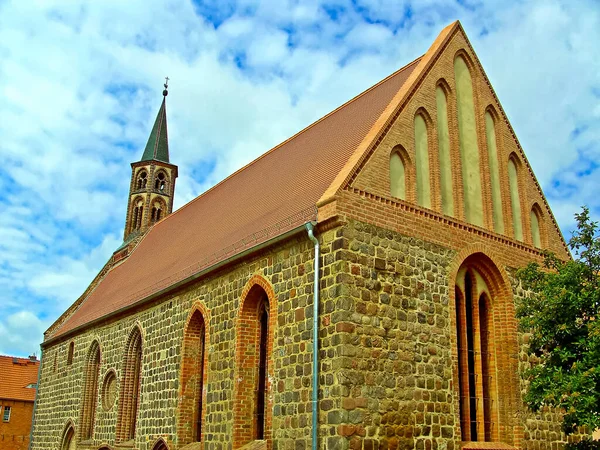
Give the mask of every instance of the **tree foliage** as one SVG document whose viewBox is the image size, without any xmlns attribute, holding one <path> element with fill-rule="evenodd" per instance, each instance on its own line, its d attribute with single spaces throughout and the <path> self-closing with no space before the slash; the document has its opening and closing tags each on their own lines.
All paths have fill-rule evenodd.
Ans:
<svg viewBox="0 0 600 450">
<path fill-rule="evenodd" d="M 598 223 L 591 220 L 588 208 L 584 207 L 581 213 L 575 215 L 577 222 L 577 230 L 573 232 L 569 244 L 574 256 L 572 260 L 564 261 L 546 252 L 543 264 L 532 263 L 517 272 L 524 288 L 531 292 L 516 308 L 522 331 L 530 333 L 528 345 L 530 353 L 536 356 L 537 362 L 523 374 L 529 380 L 529 387 L 524 400 L 532 410 L 537 411 L 546 406 L 558 408 L 565 412 L 563 427 L 567 435 L 573 432 L 580 426 L 587 426 L 590 431 L 600 427 L 600 242 Z"/>
</svg>

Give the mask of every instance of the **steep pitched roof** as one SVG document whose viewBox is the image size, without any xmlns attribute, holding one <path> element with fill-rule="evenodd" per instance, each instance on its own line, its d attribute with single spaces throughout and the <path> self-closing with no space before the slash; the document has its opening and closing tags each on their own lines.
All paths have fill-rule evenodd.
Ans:
<svg viewBox="0 0 600 450">
<path fill-rule="evenodd" d="M 165 162 L 169 162 L 168 136 L 166 110 L 166 95 L 164 95 L 163 100 L 160 107 L 143 154 L 140 161 L 145 161 L 156 160 Z"/>
<path fill-rule="evenodd" d="M 37 384 L 38 377 L 39 361 L 26 358 L 19 358 L 0 355 L 0 390 L 0 399 L 6 399 L 26 401 L 35 401 L 36 388 L 28 388 L 27 386 L 33 384 Z"/>
<path fill-rule="evenodd" d="M 266 153 L 155 225 L 126 260 L 111 270 L 68 319 L 54 331 L 51 337 L 56 337 L 120 309 L 125 308 L 190 276 L 245 250 L 291 230 L 310 220 L 316 220 L 316 204 L 366 137 L 396 94 L 419 65 L 420 57 Z"/>
</svg>

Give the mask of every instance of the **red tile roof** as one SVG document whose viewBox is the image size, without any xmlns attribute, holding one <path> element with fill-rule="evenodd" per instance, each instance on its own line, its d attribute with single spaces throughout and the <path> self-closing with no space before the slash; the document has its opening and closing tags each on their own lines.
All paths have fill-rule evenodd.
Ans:
<svg viewBox="0 0 600 450">
<path fill-rule="evenodd" d="M 34 401 L 35 397 L 36 389 L 25 387 L 31 384 L 37 384 L 39 364 L 39 360 L 34 361 L 28 358 L 19 358 L 0 355 L 0 399 L 6 399 L 28 401 Z"/>
<path fill-rule="evenodd" d="M 146 297 L 247 249 L 293 229 L 310 220 L 316 220 L 316 203 L 334 180 L 419 63 L 419 58 L 266 153 L 181 208 L 154 226 L 125 261 L 111 270 L 68 319 L 50 337 L 56 337 L 84 324 L 139 301 Z"/>
</svg>

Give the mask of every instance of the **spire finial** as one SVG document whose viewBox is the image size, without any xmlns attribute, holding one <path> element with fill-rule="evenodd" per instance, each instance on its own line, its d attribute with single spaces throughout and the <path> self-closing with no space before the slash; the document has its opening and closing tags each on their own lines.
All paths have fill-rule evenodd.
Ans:
<svg viewBox="0 0 600 450">
<path fill-rule="evenodd" d="M 164 86 L 163 95 L 165 98 L 168 94 L 168 85 L 169 77 L 165 77 L 165 81 Z"/>
</svg>

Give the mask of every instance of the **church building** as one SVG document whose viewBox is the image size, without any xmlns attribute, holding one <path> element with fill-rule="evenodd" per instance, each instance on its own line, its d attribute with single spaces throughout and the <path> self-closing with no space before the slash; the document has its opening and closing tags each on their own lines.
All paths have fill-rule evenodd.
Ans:
<svg viewBox="0 0 600 450">
<path fill-rule="evenodd" d="M 544 249 L 569 259 L 567 247 L 543 193 L 501 105 L 459 21 L 443 29 L 426 53 L 269 151 L 173 213 L 177 166 L 170 162 L 166 109 L 167 89 L 142 157 L 132 167 L 124 240 L 88 288 L 45 333 L 31 450 L 229 450 L 234 449 L 301 450 L 362 450 L 555 449 L 565 441 L 559 412 L 549 410 L 534 414 L 522 403 L 525 383 L 518 374 L 533 362 L 525 350 L 527 337 L 518 331 L 514 305 L 526 294 L 514 273 L 530 261 L 541 261 Z"/>
</svg>

